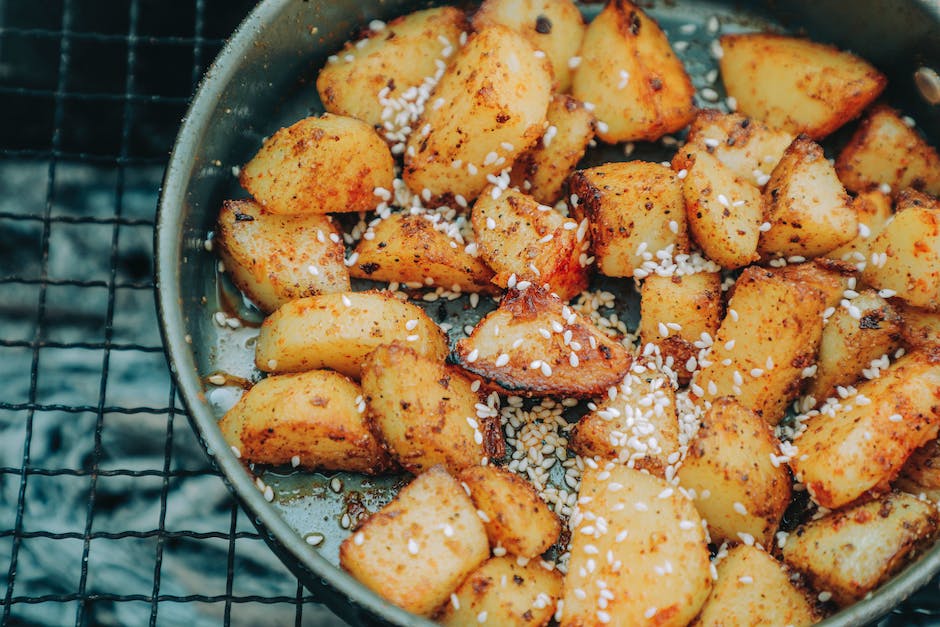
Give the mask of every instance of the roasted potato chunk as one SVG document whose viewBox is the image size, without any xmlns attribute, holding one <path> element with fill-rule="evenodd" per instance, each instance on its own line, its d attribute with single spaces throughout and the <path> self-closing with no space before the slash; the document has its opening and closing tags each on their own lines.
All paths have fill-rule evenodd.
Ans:
<svg viewBox="0 0 940 627">
<path fill-rule="evenodd" d="M 741 544 L 729 549 L 727 555 L 717 563 L 717 580 L 699 616 L 691 623 L 691 627 L 761 627 L 769 625 L 789 625 L 795 627 L 807 627 L 819 621 L 822 617 L 805 591 L 794 584 L 784 566 L 766 552 L 753 546 Z"/>
<path fill-rule="evenodd" d="M 907 460 L 893 485 L 896 488 L 913 495 L 922 495 L 934 503 L 940 501 L 940 441 L 934 439 L 913 452 Z"/>
<path fill-rule="evenodd" d="M 298 374 L 267 377 L 254 385 L 220 420 L 219 426 L 227 442 L 239 451 L 240 458 L 248 462 L 278 465 L 290 464 L 307 469 L 339 470 L 375 474 L 394 468 L 394 463 L 367 427 L 361 407 L 362 400 L 360 387 L 343 375 L 332 371 L 318 370 Z"/>
<path fill-rule="evenodd" d="M 392 603 L 417 614 L 429 616 L 448 599 L 451 592 L 472 572 L 489 557 L 489 548 L 485 531 L 472 503 L 460 485 L 440 467 L 435 467 L 418 477 L 399 492 L 395 499 L 369 518 L 343 542 L 340 548 L 340 566 L 365 585 Z"/>
<path fill-rule="evenodd" d="M 533 561 L 521 565 L 514 556 L 493 557 L 466 578 L 436 618 L 441 625 L 459 627 L 483 622 L 502 627 L 541 627 L 549 623 L 555 611 L 556 604 L 562 593 L 562 575 L 556 570 L 546 570 L 540 563 Z"/>
<path fill-rule="evenodd" d="M 492 418 L 480 419 L 474 406 L 482 399 L 471 388 L 471 382 L 461 371 L 438 360 L 422 356 L 400 342 L 375 348 L 364 360 L 362 375 L 362 390 L 368 406 L 367 418 L 374 432 L 401 466 L 412 473 L 418 474 L 440 464 L 454 474 L 467 467 L 480 464 L 486 457 L 503 455 L 504 447 L 498 423 Z"/>
<path fill-rule="evenodd" d="M 218 231 L 215 240 L 224 266 L 233 283 L 262 311 L 269 313 L 291 300 L 323 293 L 344 292 L 350 290 L 349 273 L 345 265 L 344 248 L 337 228 L 329 216 L 314 214 L 287 216 L 268 213 L 252 200 L 224 201 L 218 220 Z"/>
<path fill-rule="evenodd" d="M 884 184 L 888 184 L 894 193 L 909 187 L 940 196 L 940 155 L 917 132 L 902 119 L 898 112 L 885 105 L 878 105 L 871 110 L 862 121 L 852 138 L 839 155 L 835 165 L 836 171 L 846 188 L 854 192 L 860 192 Z"/>
<path fill-rule="evenodd" d="M 460 50 L 430 97 L 430 105 L 416 124 L 407 142 L 402 177 L 415 194 L 427 189 L 432 196 L 458 195 L 471 202 L 488 184 L 487 178 L 509 170 L 515 158 L 529 148 L 544 132 L 552 82 L 551 65 L 544 56 L 539 57 L 526 39 L 507 27 L 496 24 L 482 29 L 470 38 Z"/>
<path fill-rule="evenodd" d="M 851 54 L 826 45 L 802 39 L 770 33 L 722 35 L 720 42 L 723 53 L 719 61 L 721 76 L 728 94 L 736 99 L 738 112 L 762 121 L 772 128 L 782 129 L 794 135 L 804 133 L 815 139 L 820 139 L 854 118 L 885 89 L 887 78 L 865 61 Z"/>
<path fill-rule="evenodd" d="M 566 302 L 588 286 L 588 273 L 587 252 L 590 246 L 586 223 L 580 226 L 551 207 L 539 204 L 534 198 L 515 190 L 507 190 L 496 197 L 486 192 L 474 204 L 470 218 L 482 258 L 496 273 L 492 281 L 504 289 L 512 282 L 524 281 L 541 286 L 546 286 Z"/>
<path fill-rule="evenodd" d="M 459 365 L 504 390 L 525 396 L 546 396 L 589 398 L 605 394 L 608 388 L 620 382 L 632 363 L 631 356 L 623 345 L 607 337 L 590 322 L 568 308 L 564 302 L 539 288 L 531 287 L 525 290 L 509 290 L 502 300 L 498 309 L 487 315 L 474 329 L 470 336 L 457 342 L 454 358 Z"/>
<path fill-rule="evenodd" d="M 630 372 L 618 387 L 615 398 L 608 397 L 594 410 L 581 417 L 572 434 L 570 448 L 580 455 L 601 460 L 609 460 L 659 476 L 664 478 L 668 466 L 674 465 L 679 460 L 679 428 L 674 389 L 665 376 L 644 368 L 644 372 Z"/>
<path fill-rule="evenodd" d="M 850 206 L 855 210 L 858 224 L 858 232 L 856 237 L 834 250 L 828 252 L 827 256 L 832 259 L 850 262 L 857 265 L 861 262 L 867 262 L 869 253 L 869 246 L 874 237 L 880 232 L 892 214 L 891 198 L 879 190 L 862 191 L 851 201 Z"/>
<path fill-rule="evenodd" d="M 850 503 L 867 492 L 884 492 L 914 450 L 936 437 L 940 423 L 940 366 L 922 353 L 909 353 L 880 373 L 879 377 L 859 384 L 855 395 L 848 395 L 837 404 L 822 407 L 821 413 L 805 421 L 806 429 L 795 441 L 800 453 L 789 462 L 798 479 L 804 483 L 816 503 L 831 509 Z"/>
<path fill-rule="evenodd" d="M 836 387 L 850 385 L 862 377 L 862 372 L 870 367 L 871 361 L 892 353 L 900 346 L 902 324 L 901 317 L 891 304 L 871 290 L 865 290 L 843 306 L 838 307 L 829 319 L 822 333 L 815 374 L 804 395 L 815 397 L 818 405 L 836 393 Z"/>
<path fill-rule="evenodd" d="M 798 137 L 787 149 L 772 174 L 763 192 L 765 218 L 771 228 L 761 233 L 758 250 L 764 257 L 785 256 L 813 257 L 825 254 L 853 239 L 858 232 L 858 218 L 842 185 L 820 146 L 806 137 Z"/>
<path fill-rule="evenodd" d="M 804 283 L 820 291 L 823 295 L 825 308 L 836 308 L 845 297 L 845 292 L 849 287 L 850 281 L 856 274 L 855 268 L 850 264 L 831 260 L 824 257 L 820 257 L 801 263 L 788 264 L 772 270 L 777 276 L 790 281 Z"/>
<path fill-rule="evenodd" d="M 783 418 L 787 406 L 798 394 L 803 370 L 813 364 L 822 330 L 823 294 L 809 284 L 791 280 L 767 270 L 753 266 L 742 271 L 728 304 L 728 313 L 722 322 L 707 358 L 693 381 L 693 391 L 708 401 L 723 396 L 733 396 L 746 407 L 754 411 L 770 424 L 775 425 Z"/>
<path fill-rule="evenodd" d="M 440 328 L 419 306 L 401 301 L 383 292 L 371 291 L 323 295 L 299 299 L 287 303 L 265 319 L 257 340 L 255 362 L 261 371 L 278 373 L 330 368 L 358 380 L 364 358 L 376 347 L 401 339 L 420 354 L 442 361 L 448 354 L 447 338 Z"/>
<path fill-rule="evenodd" d="M 794 136 L 787 132 L 771 128 L 759 121 L 737 114 L 725 114 L 713 109 L 705 109 L 698 112 L 690 127 L 685 146 L 685 151 L 705 151 L 712 154 L 739 179 L 760 187 L 764 186 L 788 146 L 792 143 Z M 681 158 L 683 151 L 679 150 L 676 158 Z"/>
<path fill-rule="evenodd" d="M 709 152 L 685 147 L 680 152 L 681 157 L 674 161 L 674 167 L 685 169 L 687 173 L 681 183 L 689 229 L 693 237 L 708 258 L 714 261 L 724 268 L 732 269 L 745 266 L 758 259 L 757 249 L 764 210 L 759 189 L 754 185 L 738 177 Z"/>
<path fill-rule="evenodd" d="M 640 288 L 640 320 L 638 329 L 642 345 L 653 343 L 658 346 L 665 361 L 677 375 L 680 384 L 687 384 L 697 366 L 697 357 L 700 350 L 693 345 L 705 334 L 714 337 L 720 325 L 723 315 L 723 306 L 720 274 L 716 272 L 700 272 L 693 274 L 668 277 L 653 274 L 646 278 Z"/>
<path fill-rule="evenodd" d="M 683 65 L 673 51 L 666 36 L 654 20 L 629 0 L 617 0 L 608 3 L 598 16 L 590 23 L 585 33 L 581 49 L 581 61 L 572 78 L 572 94 L 578 99 L 593 103 L 598 120 L 597 137 L 608 143 L 639 140 L 654 140 L 685 127 L 696 114 L 693 102 L 694 89 Z"/>
<path fill-rule="evenodd" d="M 264 142 L 257 154 L 240 171 L 240 183 L 268 212 L 281 214 L 328 213 L 367 211 L 376 208 L 380 199 L 373 193 L 376 188 L 391 189 L 394 177 L 394 162 L 388 147 L 369 124 L 353 118 L 328 114 L 318 117 L 308 117 L 278 131 Z"/>
<path fill-rule="evenodd" d="M 712 585 L 707 548 L 700 516 L 690 501 L 664 480 L 623 466 L 608 464 L 601 469 L 585 468 L 581 483 L 579 512 L 572 526 L 571 556 L 564 584 L 564 610 L 561 626 L 598 625 L 604 623 L 619 625 L 685 625 L 695 617 L 708 595 Z M 598 581 L 605 581 L 607 586 L 597 586 Z M 598 526 L 601 518 L 606 524 Z"/>
<path fill-rule="evenodd" d="M 782 557 L 788 565 L 806 574 L 813 588 L 830 592 L 834 601 L 843 606 L 859 600 L 906 565 L 910 559 L 930 544 L 936 535 L 940 517 L 934 504 L 900 492 L 893 492 L 878 499 L 833 513 L 806 523 L 790 534 L 782 550 Z"/>
<path fill-rule="evenodd" d="M 548 127 L 543 135 L 531 148 L 516 159 L 510 174 L 511 184 L 528 193 L 540 203 L 554 205 L 562 196 L 564 184 L 584 155 L 589 144 L 594 136 L 594 114 L 580 101 L 570 96 L 556 94 L 552 99 L 547 112 Z"/>
<path fill-rule="evenodd" d="M 503 468 L 487 465 L 466 468 L 456 477 L 469 488 L 471 499 L 478 510 L 484 512 L 483 520 L 491 545 L 504 547 L 509 554 L 529 558 L 535 558 L 543 553 L 558 540 L 561 529 L 560 521 L 538 494 L 530 483 L 520 476 Z"/>
<path fill-rule="evenodd" d="M 418 88 L 434 77 L 438 70 L 437 61 L 447 61 L 458 47 L 461 34 L 467 30 L 466 15 L 457 8 L 445 6 L 418 11 L 395 19 L 377 30 L 366 30 L 363 40 L 347 42 L 341 51 L 329 59 L 317 78 L 316 86 L 325 109 L 329 112 L 360 119 L 377 128 L 389 123 L 393 126 L 384 130 L 398 130 L 393 117 L 401 114 L 387 101 L 400 99 L 411 100 L 403 95 L 411 89 Z"/>
<path fill-rule="evenodd" d="M 630 277 L 659 251 L 670 249 L 674 255 L 687 252 L 689 247 L 680 181 L 670 169 L 658 164 L 639 161 L 611 163 L 575 172 L 569 182 L 570 190 L 577 196 L 579 210 L 589 219 L 591 239 L 598 270 L 607 276 Z"/>
<path fill-rule="evenodd" d="M 544 51 L 551 63 L 555 82 L 555 91 L 561 93 L 567 92 L 571 85 L 571 72 L 568 60 L 578 54 L 585 29 L 584 19 L 577 6 L 570 0 L 485 0 L 473 17 L 473 27 L 478 30 L 493 24 L 503 24 L 521 34 L 538 50 Z"/>
<path fill-rule="evenodd" d="M 362 238 L 356 248 L 357 260 L 348 273 L 356 278 L 405 283 L 418 283 L 466 292 L 478 292 L 491 293 L 497 291 L 491 282 L 493 272 L 479 257 L 467 252 L 465 244 L 459 244 L 424 216 L 396 212 L 373 227 L 371 239 Z"/>
<path fill-rule="evenodd" d="M 930 353 L 940 353 L 940 312 L 933 312 L 910 306 L 902 301 L 898 301 L 903 319 L 902 334 L 905 343 L 915 349 Z"/>
<path fill-rule="evenodd" d="M 711 540 L 717 543 L 724 541 L 753 541 L 769 546 L 791 499 L 791 481 L 788 469 L 779 460 L 779 445 L 769 425 L 756 414 L 731 398 L 723 397 L 713 401 L 701 420 L 701 425 L 678 471 L 680 485 L 692 492 L 696 508 L 708 524 Z"/>
</svg>

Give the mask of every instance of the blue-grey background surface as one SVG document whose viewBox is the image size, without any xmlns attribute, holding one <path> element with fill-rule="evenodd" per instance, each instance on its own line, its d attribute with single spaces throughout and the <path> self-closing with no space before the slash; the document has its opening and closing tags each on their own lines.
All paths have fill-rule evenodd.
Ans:
<svg viewBox="0 0 940 627">
<path fill-rule="evenodd" d="M 253 3 L 248 0 L 50 0 L 0 0 L 0 279 L 0 623 L 15 625 L 339 625 L 274 557 L 212 469 L 191 430 L 165 365 L 152 295 L 152 228 L 163 168 L 185 106 L 203 70 Z M 939 625 L 940 597 L 936 580 L 888 619 L 883 625 Z"/>
</svg>

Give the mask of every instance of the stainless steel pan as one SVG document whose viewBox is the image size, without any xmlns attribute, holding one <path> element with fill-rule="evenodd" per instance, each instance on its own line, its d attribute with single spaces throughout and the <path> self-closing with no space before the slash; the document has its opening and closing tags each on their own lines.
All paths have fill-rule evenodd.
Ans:
<svg viewBox="0 0 940 627">
<path fill-rule="evenodd" d="M 185 118 L 166 173 L 156 232 L 158 302 L 168 358 L 194 425 L 208 453 L 276 553 L 333 611 L 353 624 L 386 623 L 402 625 L 432 624 L 387 604 L 337 567 L 337 550 L 349 523 L 366 508 L 373 510 L 390 499 L 398 478 L 368 480 L 352 476 L 266 470 L 261 476 L 276 497 L 270 503 L 222 439 L 215 422 L 234 397 L 230 389 L 205 384 L 205 376 L 220 371 L 249 378 L 257 375 L 251 368 L 251 327 L 230 328 L 215 312 L 239 307 L 238 299 L 218 276 L 216 255 L 206 250 L 205 241 L 223 199 L 243 196 L 232 170 L 247 161 L 259 147 L 262 139 L 280 127 L 322 110 L 313 85 L 318 67 L 349 38 L 372 19 L 384 20 L 430 4 L 405 0 L 358 2 L 354 0 L 267 0 L 260 3 L 232 37 L 207 74 Z M 680 2 L 654 2 L 649 10 L 673 37 L 692 41 L 684 58 L 694 79 L 701 79 L 715 64 L 708 54 L 709 26 L 717 16 L 723 32 L 777 27 L 858 52 L 890 76 L 887 100 L 915 118 L 935 146 L 940 135 L 940 112 L 919 94 L 913 77 L 919 68 L 940 69 L 940 3 L 936 0 L 799 0 L 756 2 Z M 858 625 L 884 614 L 940 571 L 940 544 L 867 599 L 827 620 L 824 625 Z M 624 158 L 619 148 L 600 148 L 588 158 L 591 163 Z M 662 148 L 641 145 L 634 157 L 655 160 L 669 158 Z M 695 35 L 678 36 L 679 24 L 698 23 Z M 628 301 L 623 316 L 636 318 L 636 310 Z M 599 5 L 583 5 L 588 15 L 597 13 Z"/>
</svg>

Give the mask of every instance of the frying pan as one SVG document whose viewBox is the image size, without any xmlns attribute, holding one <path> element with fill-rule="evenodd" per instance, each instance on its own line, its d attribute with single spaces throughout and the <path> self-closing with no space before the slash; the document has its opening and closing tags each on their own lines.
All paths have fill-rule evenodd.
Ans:
<svg viewBox="0 0 940 627">
<path fill-rule="evenodd" d="M 233 388 L 207 384 L 207 375 L 220 372 L 249 379 L 259 376 L 252 366 L 252 313 L 217 271 L 217 257 L 205 246 L 222 200 L 245 195 L 236 182 L 235 169 L 257 152 L 263 138 L 300 118 L 323 111 L 314 86 L 317 69 L 348 39 L 372 19 L 387 20 L 434 3 L 409 0 L 309 0 L 265 0 L 244 20 L 207 73 L 182 124 L 167 170 L 158 212 L 155 240 L 158 307 L 168 359 L 194 427 L 211 459 L 275 553 L 319 599 L 351 624 L 429 625 L 433 623 L 388 604 L 338 568 L 338 546 L 359 513 L 375 510 L 389 500 L 403 479 L 295 472 L 283 469 L 256 469 L 274 497 L 270 502 L 221 436 L 216 422 L 238 395 Z M 913 117 L 934 146 L 940 133 L 940 111 L 919 94 L 914 77 L 917 69 L 940 70 L 940 3 L 936 0 L 796 0 L 745 3 L 683 0 L 649 3 L 646 7 L 672 38 L 691 42 L 682 57 L 697 85 L 715 64 L 707 49 L 717 23 L 723 32 L 771 29 L 803 34 L 858 53 L 890 76 L 885 99 Z M 866 599 L 825 620 L 823 625 L 859 625 L 883 615 L 940 572 L 940 543 Z M 587 157 L 585 165 L 623 159 L 622 148 L 600 147 Z M 634 158 L 661 161 L 671 155 L 659 145 L 638 145 Z M 626 298 L 622 318 L 635 325 L 637 301 Z M 698 24 L 694 34 L 679 35 L 681 24 Z M 600 4 L 583 4 L 589 18 L 599 12 Z M 448 316 L 459 316 L 459 302 L 448 309 Z"/>
</svg>

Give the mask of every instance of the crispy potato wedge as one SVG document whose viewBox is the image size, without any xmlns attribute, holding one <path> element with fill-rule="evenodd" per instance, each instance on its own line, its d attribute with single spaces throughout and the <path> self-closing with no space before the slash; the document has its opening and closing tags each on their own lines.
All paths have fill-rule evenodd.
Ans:
<svg viewBox="0 0 940 627">
<path fill-rule="evenodd" d="M 905 463 L 893 485 L 893 487 L 913 495 L 922 495 L 936 504 L 940 499 L 940 441 L 935 439 L 914 451 Z"/>
<path fill-rule="evenodd" d="M 712 154 L 739 179 L 760 187 L 764 186 L 788 146 L 792 143 L 794 136 L 784 131 L 771 128 L 761 122 L 736 113 L 726 114 L 714 109 L 705 109 L 698 112 L 690 127 L 685 146 L 687 150 L 707 151 Z M 681 159 L 683 151 L 679 150 L 676 157 Z"/>
<path fill-rule="evenodd" d="M 763 192 L 764 218 L 772 226 L 761 234 L 757 250 L 765 257 L 819 256 L 837 248 L 854 238 L 858 232 L 858 215 L 850 205 L 850 200 L 836 174 L 820 146 L 805 136 L 800 136 L 788 147 L 772 174 Z"/>
<path fill-rule="evenodd" d="M 579 455 L 600 460 L 608 460 L 664 477 L 667 467 L 675 464 L 679 457 L 679 427 L 676 406 L 675 391 L 665 376 L 644 368 L 644 372 L 629 372 L 619 386 L 614 400 L 607 397 L 598 407 L 580 418 L 572 433 L 569 447 Z"/>
<path fill-rule="evenodd" d="M 341 51 L 329 59 L 317 77 L 316 85 L 321 101 L 328 112 L 360 119 L 375 127 L 382 127 L 392 116 L 400 113 L 389 106 L 387 100 L 401 99 L 409 89 L 418 88 L 438 71 L 437 61 L 447 61 L 459 45 L 460 35 L 469 28 L 465 14 L 455 7 L 446 6 L 417 11 L 393 20 L 378 30 L 368 29 L 360 40 L 347 42 Z"/>
<path fill-rule="evenodd" d="M 836 171 L 846 188 L 854 192 L 860 192 L 884 184 L 888 184 L 894 193 L 909 187 L 940 196 L 940 158 L 936 149 L 928 144 L 916 131 L 903 120 L 897 111 L 885 105 L 879 105 L 872 108 L 859 125 L 852 138 L 839 155 L 835 165 Z"/>
<path fill-rule="evenodd" d="M 820 257 L 801 263 L 788 264 L 773 270 L 776 275 L 787 280 L 804 283 L 816 288 L 823 294 L 825 308 L 837 307 L 845 297 L 845 290 L 849 288 L 850 279 L 856 275 L 856 269 L 852 264 L 834 261 L 824 257 Z"/>
<path fill-rule="evenodd" d="M 910 306 L 899 299 L 896 303 L 900 306 L 901 314 L 903 319 L 902 334 L 905 343 L 916 350 L 920 350 L 929 353 L 940 353 L 940 312 L 933 312 Z"/>
<path fill-rule="evenodd" d="M 897 296 L 913 306 L 935 311 L 940 310 L 940 208 L 930 205 L 909 204 L 903 208 L 899 205 L 899 210 L 871 242 L 869 248 L 869 260 L 862 272 L 862 279 L 872 287 L 893 290 Z"/>
<path fill-rule="evenodd" d="M 680 485 L 693 492 L 696 508 L 707 522 L 712 542 L 752 540 L 769 547 L 791 498 L 791 477 L 785 465 L 776 460 L 779 455 L 779 445 L 770 426 L 755 413 L 731 398 L 723 397 L 714 400 L 702 419 L 698 433 L 690 444 L 685 458 L 678 471 Z"/>
<path fill-rule="evenodd" d="M 530 483 L 520 476 L 508 470 L 493 465 L 467 467 L 456 477 L 469 488 L 470 496 L 474 504 L 485 516 L 483 520 L 491 546 L 502 546 L 509 554 L 528 558 L 535 558 L 543 553 L 558 540 L 561 529 L 560 521 L 538 494 Z"/>
<path fill-rule="evenodd" d="M 660 164 L 639 161 L 610 163 L 575 172 L 569 181 L 570 190 L 578 197 L 578 209 L 589 219 L 592 248 L 600 272 L 608 276 L 630 277 L 659 251 L 669 248 L 676 254 L 688 252 L 689 246 L 681 184 L 675 173 Z"/>
<path fill-rule="evenodd" d="M 935 505 L 901 492 L 893 492 L 876 500 L 839 511 L 806 523 L 790 534 L 782 550 L 783 560 L 793 568 L 806 574 L 813 588 L 830 592 L 836 604 L 844 606 L 859 600 L 905 566 L 911 558 L 931 544 L 937 532 L 940 516 Z"/>
<path fill-rule="evenodd" d="M 471 389 L 471 382 L 460 370 L 435 359 L 423 356 L 401 342 L 375 348 L 366 358 L 362 367 L 362 390 L 368 406 L 367 419 L 376 435 L 402 467 L 417 475 L 439 464 L 454 474 L 467 467 L 480 464 L 486 457 L 503 455 L 504 447 L 498 421 L 478 418 L 475 406 L 481 400 L 479 394 Z"/>
<path fill-rule="evenodd" d="M 714 338 L 723 317 L 723 306 L 720 274 L 716 272 L 700 272 L 690 275 L 666 277 L 653 274 L 646 278 L 640 288 L 640 320 L 638 330 L 642 344 L 654 343 L 658 346 L 664 359 L 676 373 L 680 384 L 685 385 L 691 378 L 691 372 L 696 369 L 698 363 L 688 361 L 697 356 L 700 350 L 693 345 L 705 333 Z"/>
<path fill-rule="evenodd" d="M 528 193 L 540 203 L 553 205 L 562 197 L 564 184 L 583 156 L 595 133 L 595 115 L 580 101 L 568 95 L 555 94 L 547 111 L 548 128 L 542 136 L 531 148 L 516 159 L 510 174 L 511 184 Z"/>
<path fill-rule="evenodd" d="M 511 168 L 513 161 L 541 137 L 545 129 L 547 111 L 551 97 L 552 74 L 549 60 L 535 55 L 536 51 L 524 37 L 504 26 L 495 23 L 472 35 L 460 50 L 430 97 L 431 105 L 425 109 L 407 143 L 402 178 L 416 194 L 426 189 L 435 197 L 450 194 L 471 201 L 488 185 L 488 178 Z"/>
<path fill-rule="evenodd" d="M 220 257 L 233 283 L 243 292 L 265 313 L 270 313 L 290 300 L 325 293 L 350 291 L 349 273 L 345 265 L 345 251 L 337 228 L 329 216 L 314 214 L 291 216 L 268 213 L 252 200 L 224 201 L 218 220 L 218 231 L 215 239 Z"/>
<path fill-rule="evenodd" d="M 936 437 L 940 426 L 940 366 L 922 353 L 909 353 L 881 372 L 879 377 L 859 384 L 856 395 L 849 395 L 837 405 L 823 406 L 820 414 L 805 420 L 806 429 L 795 441 L 800 453 L 789 462 L 798 479 L 804 483 L 816 503 L 831 509 L 850 503 L 867 492 L 884 492 L 914 450 Z"/>
<path fill-rule="evenodd" d="M 858 224 L 858 233 L 856 237 L 843 245 L 827 253 L 828 258 L 859 264 L 867 261 L 869 256 L 869 246 L 874 237 L 880 232 L 892 214 L 891 197 L 878 190 L 862 191 L 851 201 L 850 205 L 856 212 Z"/>
<path fill-rule="evenodd" d="M 446 603 L 436 618 L 441 625 L 459 627 L 481 623 L 510 627 L 542 627 L 548 624 L 555 612 L 556 604 L 562 593 L 562 575 L 556 570 L 547 570 L 539 563 L 533 560 L 521 566 L 515 557 L 506 556 L 491 558 L 468 576 L 455 592 L 450 602 Z"/>
<path fill-rule="evenodd" d="M 430 615 L 448 599 L 450 594 L 463 580 L 489 557 L 489 548 L 485 531 L 472 503 L 460 485 L 440 467 L 435 467 L 421 475 L 401 490 L 394 500 L 367 519 L 340 546 L 340 565 L 362 583 L 392 603 L 419 615 Z"/>
<path fill-rule="evenodd" d="M 479 197 L 473 207 L 470 218 L 481 257 L 496 273 L 491 281 L 504 289 L 513 281 L 525 281 L 548 288 L 566 302 L 587 288 L 589 278 L 587 258 L 590 242 L 587 236 L 587 224 L 579 225 L 550 206 L 539 204 L 534 198 L 516 190 L 507 190 L 495 198 L 487 192 Z"/>
<path fill-rule="evenodd" d="M 683 65 L 673 51 L 666 36 L 654 20 L 629 0 L 616 0 L 609 3 L 588 26 L 581 47 L 581 61 L 572 78 L 572 94 L 580 100 L 593 103 L 598 120 L 597 137 L 608 143 L 639 140 L 652 141 L 682 128 L 691 121 L 695 113 L 693 101 L 694 89 Z"/>
<path fill-rule="evenodd" d="M 554 91 L 561 93 L 567 92 L 571 85 L 571 71 L 568 63 L 570 58 L 578 54 L 585 29 L 584 17 L 572 0 L 485 0 L 473 16 L 473 25 L 476 31 L 494 24 L 503 24 L 524 36 L 536 49 L 544 52 L 551 63 L 554 77 Z"/>
<path fill-rule="evenodd" d="M 902 326 L 901 316 L 891 304 L 872 290 L 864 290 L 844 306 L 840 306 L 828 320 L 822 332 L 815 373 L 804 394 L 816 398 L 818 405 L 836 393 L 836 387 L 850 385 L 862 377 L 863 370 L 869 368 L 872 361 L 884 355 L 893 353 L 900 345 Z"/>
<path fill-rule="evenodd" d="M 394 177 L 394 162 L 388 147 L 368 123 L 349 117 L 325 114 L 320 117 L 308 117 L 278 131 L 264 142 L 257 154 L 240 171 L 240 183 L 269 212 L 281 214 L 358 212 L 374 209 L 380 201 L 374 193 L 375 188 L 391 189 Z"/>
<path fill-rule="evenodd" d="M 708 356 L 708 361 L 696 375 L 693 390 L 707 401 L 723 396 L 732 396 L 773 426 L 783 419 L 788 403 L 798 396 L 803 369 L 813 364 L 822 330 L 823 295 L 818 289 L 806 283 L 793 281 L 765 269 L 752 266 L 745 269 L 740 276 L 728 304 L 728 313 L 722 322 Z"/>
<path fill-rule="evenodd" d="M 339 470 L 372 474 L 382 473 L 396 466 L 367 426 L 361 408 L 362 398 L 359 386 L 341 374 L 323 369 L 297 374 L 272 376 L 259 380 L 219 421 L 220 429 L 227 442 L 238 450 L 242 459 L 248 462 L 276 465 L 290 464 L 307 469 Z"/>
<path fill-rule="evenodd" d="M 803 39 L 768 33 L 722 35 L 720 42 L 723 53 L 719 61 L 721 76 L 728 94 L 736 99 L 738 112 L 765 122 L 768 126 L 796 134 L 804 133 L 815 139 L 820 139 L 854 118 L 883 91 L 887 83 L 886 77 L 864 60 L 830 46 Z"/>
<path fill-rule="evenodd" d="M 790 625 L 794 627 L 808 627 L 823 618 L 805 591 L 794 584 L 784 566 L 768 553 L 756 547 L 740 544 L 729 549 L 727 555 L 717 563 L 717 580 L 699 616 L 691 623 L 690 627 L 725 627 L 731 625 L 741 627 L 760 627 L 768 625 Z"/>
<path fill-rule="evenodd" d="M 688 173 L 682 181 L 682 190 L 690 233 L 707 257 L 725 268 L 732 269 L 746 266 L 759 258 L 757 248 L 764 210 L 760 190 L 754 185 L 738 177 L 716 157 L 707 151 L 683 147 L 673 165 Z"/>
<path fill-rule="evenodd" d="M 356 262 L 349 270 L 349 274 L 356 278 L 436 286 L 467 292 L 496 293 L 495 287 L 491 282 L 494 273 L 479 257 L 467 252 L 465 245 L 459 244 L 424 216 L 396 212 L 373 227 L 371 239 L 362 238 L 354 250 L 358 255 Z"/>
<path fill-rule="evenodd" d="M 609 338 L 590 322 L 568 308 L 564 302 L 540 288 L 531 287 L 525 290 L 508 290 L 499 307 L 478 323 L 470 336 L 457 342 L 453 357 L 460 366 L 503 390 L 524 396 L 547 396 L 589 398 L 605 394 L 608 388 L 619 383 L 631 366 L 632 358 L 623 345 Z"/>
<path fill-rule="evenodd" d="M 255 360 L 258 368 L 264 372 L 279 373 L 330 368 L 358 380 L 365 356 L 378 346 L 398 340 L 404 341 L 420 354 L 443 362 L 448 353 L 448 343 L 443 331 L 420 307 L 399 300 L 386 293 L 374 291 L 322 295 L 294 300 L 284 305 L 265 319 L 257 340 Z"/>
<path fill-rule="evenodd" d="M 562 627 L 607 624 L 617 625 L 685 625 L 695 617 L 708 595 L 712 584 L 707 550 L 701 518 L 690 501 L 664 480 L 611 462 L 601 469 L 585 468 L 580 491 L 579 510 L 572 522 L 571 556 L 564 584 L 564 612 L 560 623 Z"/>
</svg>

